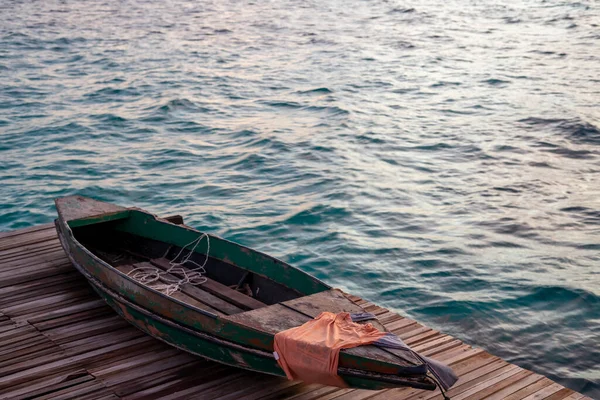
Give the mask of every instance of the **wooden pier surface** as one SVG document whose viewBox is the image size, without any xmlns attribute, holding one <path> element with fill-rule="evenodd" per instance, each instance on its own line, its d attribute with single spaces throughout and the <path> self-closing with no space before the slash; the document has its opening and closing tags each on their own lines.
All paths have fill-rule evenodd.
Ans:
<svg viewBox="0 0 600 400">
<path fill-rule="evenodd" d="M 60 245 L 52 223 L 16 231 L 0 233 L 0 399 L 27 398 L 52 399 L 232 399 L 358 400 L 367 399 L 443 399 L 439 391 L 431 392 L 407 388 L 381 391 L 352 390 L 299 383 L 224 366 L 195 357 L 161 343 L 126 323 L 101 300 L 69 262 Z M 355 297 L 353 301 L 377 315 L 381 322 L 417 351 L 451 365 L 461 378 L 448 394 L 453 400 L 474 399 L 524 399 L 531 400 L 590 399 L 542 376 L 526 370 L 409 319 Z"/>
</svg>

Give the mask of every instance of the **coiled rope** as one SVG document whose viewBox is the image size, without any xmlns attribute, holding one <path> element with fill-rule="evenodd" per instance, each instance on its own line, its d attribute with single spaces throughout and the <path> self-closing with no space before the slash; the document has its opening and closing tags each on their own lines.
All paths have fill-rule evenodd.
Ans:
<svg viewBox="0 0 600 400">
<path fill-rule="evenodd" d="M 169 262 L 170 268 L 165 272 L 154 266 L 138 267 L 130 271 L 127 275 L 139 282 L 146 285 L 151 288 L 159 291 L 169 296 L 178 291 L 185 284 L 190 284 L 196 286 L 205 283 L 208 279 L 204 276 L 206 273 L 205 266 L 209 258 L 210 244 L 209 236 L 204 232 L 198 238 L 182 247 L 178 254 Z M 206 257 L 204 261 L 201 265 L 191 260 L 190 259 L 196 248 L 201 242 L 204 237 L 207 243 Z M 188 254 L 179 262 L 176 261 L 188 246 L 192 246 Z M 197 267 L 190 269 L 183 267 L 187 262 Z M 173 276 L 169 277 L 170 274 L 175 274 L 184 277 L 175 280 Z"/>
</svg>

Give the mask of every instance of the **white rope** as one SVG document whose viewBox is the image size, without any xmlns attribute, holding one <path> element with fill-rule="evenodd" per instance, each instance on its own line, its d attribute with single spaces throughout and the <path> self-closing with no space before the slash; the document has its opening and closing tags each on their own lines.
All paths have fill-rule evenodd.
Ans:
<svg viewBox="0 0 600 400">
<path fill-rule="evenodd" d="M 149 287 L 162 292 L 169 296 L 178 291 L 183 284 L 200 285 L 204 283 L 208 280 L 204 275 L 206 274 L 205 266 L 209 258 L 210 244 L 209 237 L 206 233 L 202 233 L 198 238 L 182 247 L 178 254 L 169 262 L 170 267 L 167 271 L 163 271 L 156 267 L 139 267 L 132 270 L 127 275 L 139 282 Z M 195 248 L 199 245 L 203 238 L 206 238 L 207 244 L 206 257 L 204 261 L 201 265 L 189 259 L 193 256 Z M 187 247 L 193 245 L 188 254 L 179 262 L 175 262 L 182 254 Z M 169 274 L 176 274 L 184 277 L 180 279 L 165 276 Z M 190 269 L 183 267 L 187 262 L 197 267 Z"/>
</svg>

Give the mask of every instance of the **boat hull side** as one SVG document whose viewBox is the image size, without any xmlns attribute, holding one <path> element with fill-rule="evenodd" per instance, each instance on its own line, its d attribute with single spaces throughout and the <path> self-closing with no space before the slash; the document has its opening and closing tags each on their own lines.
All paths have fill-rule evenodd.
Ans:
<svg viewBox="0 0 600 400">
<path fill-rule="evenodd" d="M 141 309 L 149 311 L 156 317 L 171 321 L 184 327 L 221 338 L 240 345 L 271 352 L 273 348 L 273 335 L 230 322 L 214 314 L 195 308 L 138 283 L 124 274 L 99 260 L 73 238 L 72 231 L 57 219 L 57 228 L 61 242 L 73 264 L 88 280 L 98 292 L 99 287 L 105 288 L 103 293 L 114 292 L 112 307 L 123 316 L 123 308 L 117 309 L 113 304 L 123 304 L 123 301 L 115 303 L 118 297 Z M 344 367 L 393 375 L 400 373 L 400 367 L 390 363 L 357 357 L 346 353 L 340 353 L 340 367 Z M 220 359 L 207 356 L 187 345 L 178 342 L 178 335 L 168 335 L 168 340 L 156 336 L 140 323 L 125 318 L 140 329 L 176 347 L 207 358 L 221 362 Z M 352 386 L 368 389 L 380 389 L 391 385 L 367 379 L 350 378 Z M 264 372 L 280 376 L 284 371 L 275 363 L 278 373 Z M 260 368 L 249 367 L 248 369 L 263 372 Z M 104 299 L 108 298 L 99 292 Z M 227 358 L 223 363 L 228 364 Z"/>
<path fill-rule="evenodd" d="M 99 261 L 77 242 L 70 237 L 69 232 L 65 232 L 59 221 L 57 225 L 60 240 L 74 265 L 88 280 L 92 277 L 109 290 L 113 291 L 127 300 L 166 319 L 172 320 L 181 325 L 212 335 L 218 336 L 237 343 L 272 352 L 273 344 L 273 335 L 271 335 L 228 322 L 217 315 L 193 307 L 139 283 L 117 270 Z"/>
<path fill-rule="evenodd" d="M 251 349 L 244 349 L 233 344 L 228 344 L 223 341 L 208 335 L 203 335 L 160 317 L 129 302 L 119 296 L 109 292 L 98 283 L 88 279 L 92 287 L 105 301 L 111 307 L 123 318 L 137 328 L 157 339 L 186 352 L 214 361 L 228 365 L 271 375 L 281 376 L 285 375 L 271 354 Z"/>
</svg>

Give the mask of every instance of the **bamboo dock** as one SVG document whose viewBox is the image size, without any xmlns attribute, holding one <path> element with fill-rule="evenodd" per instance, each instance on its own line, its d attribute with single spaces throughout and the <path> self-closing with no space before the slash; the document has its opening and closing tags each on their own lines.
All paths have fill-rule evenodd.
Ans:
<svg viewBox="0 0 600 400">
<path fill-rule="evenodd" d="M 228 367 L 192 356 L 158 341 L 131 326 L 112 311 L 95 293 L 69 262 L 60 245 L 53 224 L 0 233 L 0 399 L 154 399 L 241 399 L 252 400 L 265 399 L 326 400 L 443 399 L 439 391 L 431 392 L 408 388 L 379 391 L 353 390 L 305 384 Z M 417 351 L 451 365 L 461 378 L 447 394 L 454 400 L 479 399 L 573 400 L 590 399 L 542 376 L 509 363 L 480 349 L 472 347 L 451 336 L 443 334 L 357 297 L 352 297 L 353 301 L 378 316 L 379 320 Z"/>
</svg>

